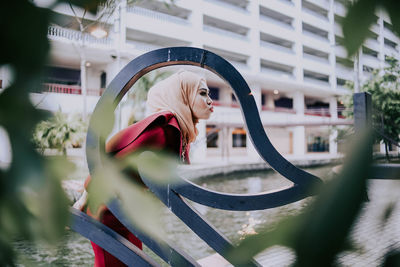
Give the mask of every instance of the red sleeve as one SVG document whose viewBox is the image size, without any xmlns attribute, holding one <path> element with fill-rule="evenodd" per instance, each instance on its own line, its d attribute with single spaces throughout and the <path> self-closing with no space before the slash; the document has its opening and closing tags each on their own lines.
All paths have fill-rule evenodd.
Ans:
<svg viewBox="0 0 400 267">
<path fill-rule="evenodd" d="M 167 141 L 166 135 L 162 126 L 157 125 L 147 129 L 133 142 L 119 151 L 114 155 L 117 157 L 122 157 L 130 153 L 131 153 L 140 148 L 146 148 L 153 149 L 157 150 L 164 149 L 165 145 L 166 145 Z"/>
<path fill-rule="evenodd" d="M 147 149 L 159 150 L 163 150 L 175 154 L 179 156 L 180 148 L 180 135 L 179 131 L 175 128 L 171 126 L 167 125 L 162 126 L 158 125 L 155 125 L 148 128 L 141 134 L 130 144 L 113 155 L 118 158 L 123 157 L 135 151 L 140 148 Z M 85 182 L 85 187 L 86 189 L 90 181 L 90 175 Z"/>
</svg>

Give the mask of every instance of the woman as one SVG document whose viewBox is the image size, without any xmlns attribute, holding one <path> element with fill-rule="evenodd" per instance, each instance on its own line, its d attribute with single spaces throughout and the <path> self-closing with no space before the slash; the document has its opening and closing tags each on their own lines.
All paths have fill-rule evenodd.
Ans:
<svg viewBox="0 0 400 267">
<path fill-rule="evenodd" d="M 205 79 L 195 73 L 181 70 L 162 81 L 158 83 L 149 90 L 147 102 L 147 106 L 152 114 L 138 123 L 136 123 L 116 134 L 106 145 L 106 151 L 118 158 L 126 156 L 140 148 L 147 148 L 163 150 L 174 153 L 179 156 L 182 162 L 189 163 L 189 144 L 194 141 L 198 133 L 196 126 L 199 119 L 208 119 L 213 111 L 212 101 L 209 95 L 209 91 Z M 142 244 L 140 240 L 127 230 L 113 215 L 106 207 L 102 212 L 100 217 L 100 221 L 126 238 L 136 246 L 142 249 Z M 125 266 L 124 264 L 103 249 L 92 242 L 93 249 L 95 254 L 95 266 Z M 86 187 L 89 182 L 87 179 Z M 91 214 L 89 210 L 87 214 Z"/>
</svg>

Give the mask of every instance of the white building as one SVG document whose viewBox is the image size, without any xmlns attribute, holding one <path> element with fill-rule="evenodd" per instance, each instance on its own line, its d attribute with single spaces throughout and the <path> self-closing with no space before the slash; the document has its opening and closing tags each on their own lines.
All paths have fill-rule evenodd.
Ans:
<svg viewBox="0 0 400 267">
<path fill-rule="evenodd" d="M 344 87 L 345 82 L 354 79 L 354 62 L 347 59 L 345 49 L 341 46 L 343 35 L 339 24 L 347 12 L 343 0 L 176 0 L 174 6 L 167 7 L 159 1 L 143 1 L 134 6 L 127 6 L 123 0 L 109 20 L 96 24 L 107 31 L 107 37 L 98 39 L 87 33 L 81 33 L 69 5 L 60 5 L 55 8 L 54 25 L 49 27 L 48 35 L 51 43 L 51 59 L 48 80 L 32 97 L 33 101 L 40 102 L 40 106 L 52 110 L 60 108 L 65 112 L 78 111 L 88 113 L 92 111 L 102 91 L 123 66 L 139 55 L 157 48 L 172 46 L 190 46 L 203 48 L 218 54 L 231 62 L 246 79 L 256 99 L 266 131 L 275 147 L 283 154 L 300 156 L 310 153 L 328 153 L 335 156 L 338 152 L 338 146 L 335 141 L 336 132 L 328 125 L 343 124 L 338 96 L 349 92 Z M 257 157 L 247 136 L 240 110 L 229 86 L 209 73 L 206 73 L 216 108 L 210 120 L 199 124 L 200 135 L 199 140 L 193 147 L 196 151 L 193 158 L 198 161 L 212 157 Z M 390 20 L 385 14 L 379 13 L 370 31 L 371 36 L 362 47 L 358 67 L 362 80 L 374 69 L 384 67 L 386 55 L 399 58 L 399 38 L 392 33 Z M 4 87 L 7 83 L 6 69 L 0 75 Z M 94 21 L 96 17 L 87 16 L 87 22 Z M 39 6 L 47 1 L 35 1 Z M 95 28 L 88 28 L 94 33 Z"/>
</svg>

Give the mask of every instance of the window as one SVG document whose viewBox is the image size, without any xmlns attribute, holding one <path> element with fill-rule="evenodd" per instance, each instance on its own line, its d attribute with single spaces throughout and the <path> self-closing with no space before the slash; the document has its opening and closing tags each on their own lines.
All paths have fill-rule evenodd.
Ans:
<svg viewBox="0 0 400 267">
<path fill-rule="evenodd" d="M 214 100 L 219 100 L 219 88 L 213 87 L 209 87 L 209 91 L 210 89 L 209 94 L 211 99 Z"/>
<path fill-rule="evenodd" d="M 102 72 L 100 76 L 100 88 L 106 88 L 106 72 Z"/>
<path fill-rule="evenodd" d="M 232 93 L 231 97 L 232 96 L 231 98 L 233 103 L 237 102 L 236 96 Z"/>
<path fill-rule="evenodd" d="M 285 97 L 282 97 L 274 101 L 275 107 L 277 107 L 291 109 L 293 108 L 293 99 Z"/>
<path fill-rule="evenodd" d="M 235 147 L 246 147 L 246 131 L 242 128 L 235 128 L 232 133 L 232 146 Z"/>
<path fill-rule="evenodd" d="M 219 129 L 214 125 L 207 125 L 206 128 L 207 146 L 207 148 L 216 148 L 218 147 Z"/>
<path fill-rule="evenodd" d="M 265 106 L 266 102 L 266 100 L 267 96 L 264 94 L 262 94 L 261 97 L 261 102 L 262 106 Z"/>
<path fill-rule="evenodd" d="M 308 135 L 307 146 L 307 151 L 310 152 L 328 152 L 329 150 L 329 141 L 327 137 L 319 136 L 314 136 L 310 135 L 309 137 Z"/>
</svg>

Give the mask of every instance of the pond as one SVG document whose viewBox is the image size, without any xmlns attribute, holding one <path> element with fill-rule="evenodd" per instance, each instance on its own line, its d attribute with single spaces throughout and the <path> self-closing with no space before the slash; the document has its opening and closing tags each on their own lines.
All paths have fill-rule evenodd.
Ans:
<svg viewBox="0 0 400 267">
<path fill-rule="evenodd" d="M 237 242 L 246 233 L 254 232 L 262 224 L 273 227 L 283 216 L 290 214 L 296 214 L 310 202 L 309 198 L 277 208 L 259 211 L 244 212 L 228 211 L 213 209 L 194 203 L 191 204 L 211 223 L 232 241 Z M 35 247 L 24 241 L 18 241 L 14 243 L 17 250 L 22 257 L 20 261 L 21 265 L 25 265 L 25 260 L 38 266 L 93 266 L 93 254 L 90 243 L 88 240 L 71 231 L 67 231 L 64 242 L 56 247 L 50 248 L 43 245 Z M 210 177 L 206 179 L 201 179 L 194 181 L 207 188 L 223 192 L 238 193 L 256 193 L 290 186 L 291 182 L 283 178 L 278 174 L 273 171 L 257 171 L 237 173 L 223 176 Z M 214 253 L 206 244 L 165 208 L 162 214 L 162 221 L 165 227 L 169 241 L 170 240 L 179 247 L 186 251 L 196 259 L 202 258 Z M 319 167 L 305 169 L 308 171 L 320 177 L 326 176 L 331 170 L 333 166 L 321 166 Z"/>
</svg>

